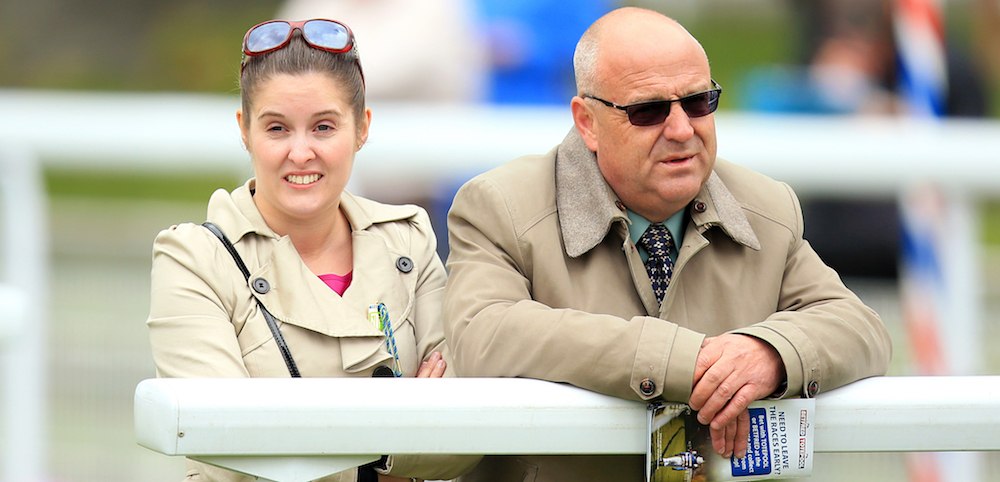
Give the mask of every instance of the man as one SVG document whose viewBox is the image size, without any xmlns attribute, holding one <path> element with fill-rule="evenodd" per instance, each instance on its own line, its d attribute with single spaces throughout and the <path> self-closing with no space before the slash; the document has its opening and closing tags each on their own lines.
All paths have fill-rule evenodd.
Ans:
<svg viewBox="0 0 1000 482">
<path fill-rule="evenodd" d="M 471 180 L 457 193 L 449 218 L 451 256 L 444 304 L 445 330 L 460 376 L 518 376 L 556 381 L 628 399 L 686 402 L 699 412 L 699 421 L 710 425 L 714 449 L 723 457 L 746 454 L 749 402 L 771 396 L 811 396 L 864 377 L 885 373 L 891 353 L 890 340 L 878 316 L 845 287 L 802 238 L 802 215 L 797 199 L 788 186 L 717 158 L 713 113 L 720 90 L 711 78 L 707 56 L 698 42 L 676 21 L 646 9 L 622 8 L 603 16 L 581 37 L 574 59 L 578 91 L 571 104 L 575 127 L 557 148 L 545 155 L 520 158 Z M 626 456 L 528 456 L 486 457 L 470 478 L 477 480 L 639 480 L 645 475 L 642 455 Z"/>
</svg>

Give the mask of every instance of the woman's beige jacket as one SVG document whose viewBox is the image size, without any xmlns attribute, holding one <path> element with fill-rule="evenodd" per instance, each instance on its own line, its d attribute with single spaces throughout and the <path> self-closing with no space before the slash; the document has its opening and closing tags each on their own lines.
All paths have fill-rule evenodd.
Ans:
<svg viewBox="0 0 1000 482">
<path fill-rule="evenodd" d="M 369 306 L 381 302 L 387 306 L 404 376 L 414 376 L 421 361 L 437 350 L 451 363 L 442 330 L 440 304 L 446 273 L 436 251 L 436 241 L 426 212 L 415 205 L 389 206 L 343 193 L 341 204 L 352 228 L 354 278 L 342 298 L 306 267 L 288 237 L 277 236 L 267 225 L 252 201 L 253 179 L 231 193 L 218 189 L 209 202 L 207 219 L 220 227 L 234 245 L 250 272 L 250 282 L 263 278 L 270 287 L 263 295 L 253 290 L 219 239 L 204 227 L 196 224 L 181 224 L 162 231 L 154 241 L 150 315 L 147 322 L 158 377 L 290 377 L 289 372 L 257 304 L 258 298 L 275 318 L 303 377 L 370 377 L 376 367 L 392 363 L 382 333 L 368 321 Z M 470 470 L 479 457 L 421 456 L 392 456 L 389 471 L 392 475 L 430 479 L 448 479 Z M 188 481 L 250 481 L 254 478 L 189 460 Z M 327 481 L 355 481 L 356 468 L 320 480 Z M 402 257 L 412 261 L 412 269 L 408 269 Z"/>
</svg>

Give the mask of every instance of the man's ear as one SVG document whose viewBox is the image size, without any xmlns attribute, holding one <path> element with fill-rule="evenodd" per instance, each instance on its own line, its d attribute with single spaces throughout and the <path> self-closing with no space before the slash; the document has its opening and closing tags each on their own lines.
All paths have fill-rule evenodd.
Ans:
<svg viewBox="0 0 1000 482">
<path fill-rule="evenodd" d="M 587 104 L 586 100 L 576 95 L 571 101 L 571 109 L 575 125 L 587 148 L 595 153 L 598 149 L 598 128 L 593 109 Z"/>
</svg>

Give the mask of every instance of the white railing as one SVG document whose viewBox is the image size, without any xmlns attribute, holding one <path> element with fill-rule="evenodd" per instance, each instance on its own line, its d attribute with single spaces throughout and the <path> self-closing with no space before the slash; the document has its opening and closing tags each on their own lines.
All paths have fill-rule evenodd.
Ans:
<svg viewBox="0 0 1000 482">
<path fill-rule="evenodd" d="M 787 116 L 720 112 L 716 114 L 720 156 L 788 183 L 801 192 L 835 193 L 842 195 L 877 194 L 891 197 L 913 183 L 933 181 L 977 194 L 994 194 L 1000 181 L 1000 121 L 968 120 L 923 121 L 891 117 Z M 19 145 L 38 156 L 46 166 L 86 169 L 108 168 L 160 172 L 246 171 L 248 163 L 234 115 L 240 104 L 237 97 L 199 94 L 111 94 L 0 90 L 0 107 L 19 127 L 0 134 L 3 145 Z M 432 180 L 484 171 L 523 154 L 543 154 L 559 143 L 573 125 L 568 107 L 395 104 L 374 104 L 370 140 L 358 155 L 354 175 L 368 182 L 389 176 L 395 179 Z M 61 126 L 74 126 L 55 131 L 50 127 L 56 118 Z"/>
<path fill-rule="evenodd" d="M 20 150 L 0 142 L 0 204 L 2 220 L 2 278 L 0 282 L 0 407 L 2 411 L 0 439 L 0 481 L 40 481 L 45 465 L 45 444 L 47 401 L 46 339 L 48 254 L 46 198 L 41 166 L 31 150 Z"/>
<path fill-rule="evenodd" d="M 18 305 L 30 307 L 28 318 L 18 322 L 13 314 L 0 321 L 0 384 L 4 429 L 0 437 L 0 475 L 5 480 L 43 480 L 45 467 L 46 305 L 47 250 L 45 202 L 41 168 L 189 173 L 220 172 L 249 174 L 248 156 L 242 148 L 234 113 L 240 102 L 233 96 L 193 94 L 140 94 L 60 92 L 0 89 L 0 110 L 18 126 L 0 133 L 5 248 L 5 289 L 0 290 L 14 314 Z M 976 331 L 979 297 L 977 279 L 975 203 L 978 196 L 995 195 L 1000 179 L 1000 123 L 993 121 L 917 121 L 894 118 L 768 116 L 720 112 L 716 115 L 721 156 L 793 185 L 800 193 L 892 196 L 914 184 L 931 180 L 956 199 L 953 210 L 971 221 L 954 230 L 953 252 L 960 258 L 949 264 L 960 268 L 949 278 L 957 311 L 950 316 L 945 349 L 965 358 L 960 373 L 974 373 L 979 359 Z M 360 186 L 375 186 L 389 177 L 394 184 L 431 182 L 481 172 L 522 154 L 543 153 L 555 146 L 573 125 L 567 107 L 510 107 L 458 105 L 374 104 L 370 141 L 358 155 L 351 181 Z"/>
<path fill-rule="evenodd" d="M 135 422 L 137 441 L 143 446 L 166 455 L 184 456 L 280 482 L 304 482 L 378 459 L 380 454 L 645 454 L 648 447 L 645 404 L 611 397 L 570 386 L 536 380 L 509 378 L 479 379 L 157 379 L 140 382 L 135 395 Z M 882 377 L 863 380 L 819 395 L 816 400 L 814 448 L 818 452 L 973 451 L 1000 450 L 1000 376 L 982 377 Z"/>
</svg>

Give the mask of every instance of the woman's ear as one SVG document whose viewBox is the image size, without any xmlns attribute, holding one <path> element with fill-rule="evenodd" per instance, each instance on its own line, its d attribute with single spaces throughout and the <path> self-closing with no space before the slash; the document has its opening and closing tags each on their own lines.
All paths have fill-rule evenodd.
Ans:
<svg viewBox="0 0 1000 482">
<path fill-rule="evenodd" d="M 241 133 L 241 137 L 245 147 L 249 152 L 248 133 L 248 129 L 245 125 L 243 121 L 243 114 L 241 109 L 236 110 L 236 119 L 238 123 Z"/>
<path fill-rule="evenodd" d="M 366 142 L 369 134 L 369 129 L 371 121 L 371 109 L 366 108 L 364 116 L 360 121 L 360 125 L 358 127 L 358 132 L 357 147 L 358 151 Z"/>
</svg>

